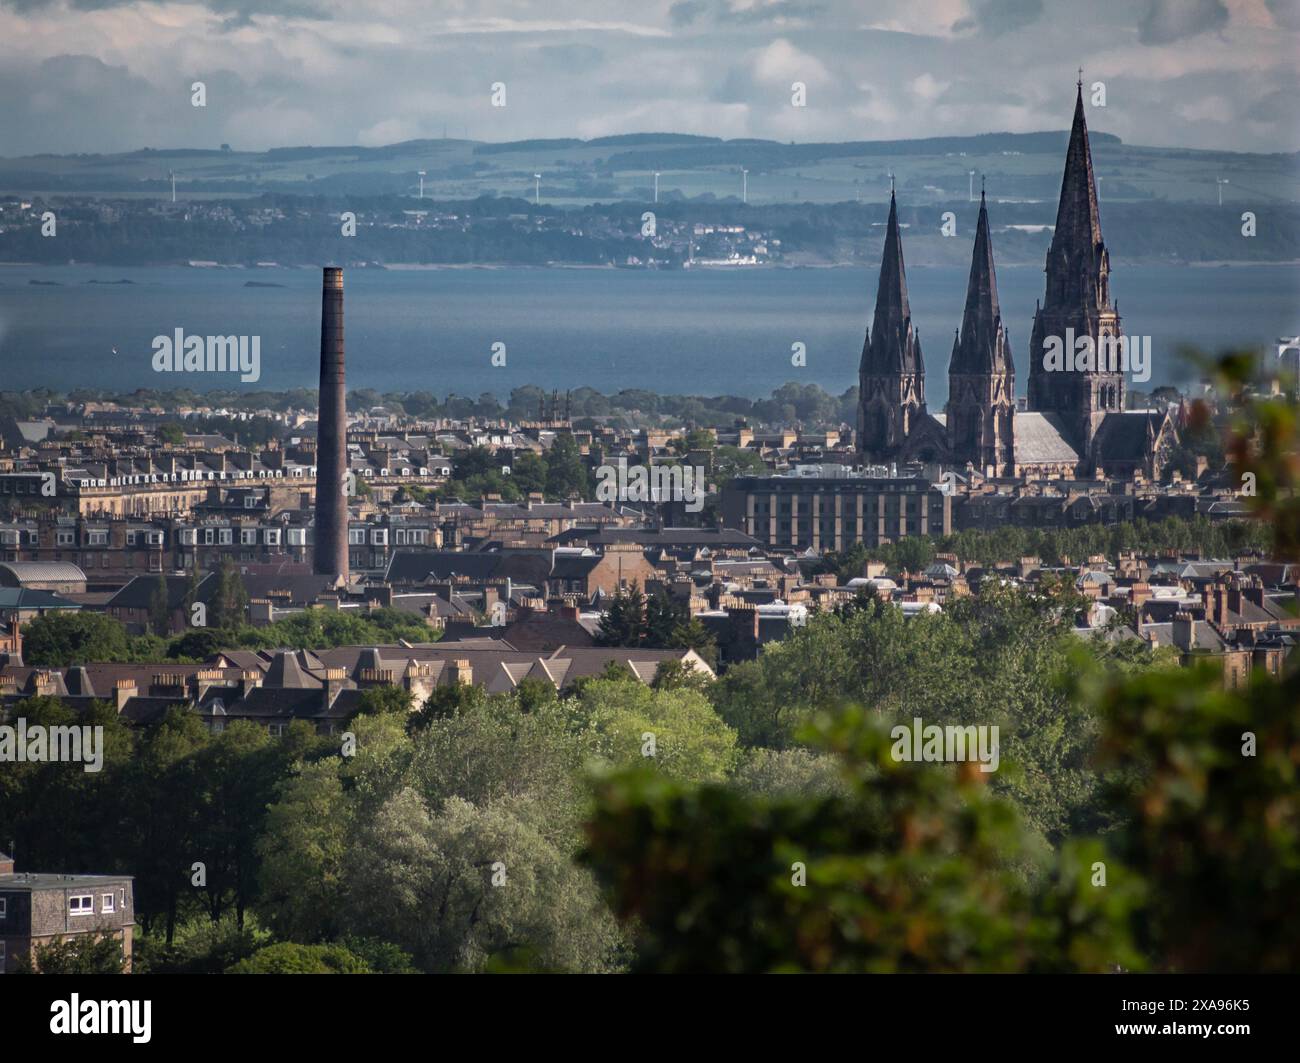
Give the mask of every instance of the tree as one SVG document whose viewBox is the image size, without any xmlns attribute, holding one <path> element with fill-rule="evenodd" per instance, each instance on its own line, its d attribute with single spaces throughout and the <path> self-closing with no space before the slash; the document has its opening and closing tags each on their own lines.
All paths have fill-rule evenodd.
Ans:
<svg viewBox="0 0 1300 1063">
<path fill-rule="evenodd" d="M 1118 962 L 1133 970 L 1142 964 L 1127 931 L 1136 889 L 1116 872 L 1108 892 L 1089 885 L 1089 847 L 1069 848 L 1056 861 L 1046 860 L 1008 803 L 992 794 L 978 773 L 945 765 L 901 764 L 891 758 L 887 727 L 868 712 L 848 711 L 818 720 L 817 737 L 841 762 L 848 793 L 752 797 L 722 784 L 687 787 L 643 768 L 602 779 L 582 859 L 598 873 L 617 912 L 636 928 L 636 968 L 653 972 L 960 972 L 1103 971 Z M 1028 878 L 1022 868 L 1037 866 L 1040 873 Z"/>
<path fill-rule="evenodd" d="M 600 621 L 596 640 L 599 645 L 625 647 L 639 647 L 645 639 L 647 630 L 646 621 L 647 608 L 645 596 L 635 582 L 630 589 L 618 588 L 610 600 L 607 608 Z"/>
<path fill-rule="evenodd" d="M 259 949 L 251 956 L 232 965 L 225 972 L 229 974 L 367 974 L 373 972 L 363 959 L 340 944 L 305 945 L 289 942 L 282 942 Z"/>
<path fill-rule="evenodd" d="M 349 865 L 352 895 L 368 900 L 353 911 L 362 930 L 403 945 L 425 971 L 481 970 L 491 957 L 527 946 L 546 969 L 603 973 L 617 968 L 622 935 L 601 901 L 589 872 L 574 865 L 567 852 L 548 840 L 535 823 L 538 811 L 527 802 L 497 801 L 479 806 L 453 796 L 435 808 L 424 803 L 413 789 L 405 789 L 384 804 L 371 827 L 357 838 L 359 851 Z"/>
<path fill-rule="evenodd" d="M 711 667 L 716 666 L 717 654 L 717 642 L 713 635 L 697 617 L 688 617 L 679 621 L 673 628 L 667 648 L 688 649 L 692 650 Z"/>
<path fill-rule="evenodd" d="M 149 613 L 149 625 L 153 633 L 161 637 L 165 637 L 170 634 L 171 618 L 170 601 L 168 583 L 165 577 L 160 572 L 156 578 L 150 600 Z"/>
<path fill-rule="evenodd" d="M 588 498 L 591 493 L 588 472 L 582 461 L 580 449 L 572 434 L 562 433 L 557 435 L 547 455 L 547 477 L 546 492 L 549 498 L 562 499 L 575 495 L 580 498 Z"/>
<path fill-rule="evenodd" d="M 59 610 L 40 615 L 24 628 L 24 658 L 29 665 L 48 667 L 64 667 L 91 661 L 125 661 L 128 657 L 128 638 L 124 627 L 117 620 L 100 613 Z"/>
<path fill-rule="evenodd" d="M 220 627 L 235 627 L 245 622 L 247 614 L 248 595 L 241 578 L 233 562 L 228 557 L 224 561 L 210 612 L 213 626 Z"/>
<path fill-rule="evenodd" d="M 668 648 L 672 643 L 674 632 L 679 622 L 687 616 L 685 607 L 677 606 L 665 589 L 661 588 L 645 597 L 644 610 L 644 627 L 640 634 L 645 646 L 653 648 Z"/>
<path fill-rule="evenodd" d="M 366 689 L 358 700 L 358 712 L 369 714 L 390 714 L 405 720 L 412 710 L 412 694 L 403 687 L 386 684 Z"/>
<path fill-rule="evenodd" d="M 594 752 L 610 763 L 628 765 L 649 762 L 668 777 L 693 781 L 720 780 L 728 773 L 735 756 L 736 733 L 723 722 L 702 692 L 685 688 L 653 689 L 640 683 L 594 681 L 583 685 L 575 712 L 594 736 Z"/>
<path fill-rule="evenodd" d="M 185 624 L 191 624 L 194 613 L 193 606 L 201 601 L 201 594 L 200 589 L 202 581 L 196 553 L 194 564 L 190 570 L 185 593 L 182 604 Z"/>
<path fill-rule="evenodd" d="M 266 828 L 257 848 L 262 862 L 261 887 L 266 918 L 279 937 L 311 941 L 334 937 L 342 932 L 346 914 L 341 907 L 341 884 L 345 868 L 351 819 L 338 766 L 328 760 L 300 767 L 299 772 L 281 785 L 276 802 L 268 810 Z"/>
<path fill-rule="evenodd" d="M 164 917 L 167 943 L 171 943 L 183 900 L 192 896 L 192 865 L 203 846 L 203 794 L 207 783 L 198 754 L 213 739 L 197 715 L 174 706 L 155 724 L 147 729 L 138 752 L 131 762 L 122 807 L 124 818 L 135 827 L 127 848 L 129 864 L 135 874 L 137 910 L 147 931 L 156 915 Z"/>
<path fill-rule="evenodd" d="M 547 487 L 548 469 L 546 461 L 539 455 L 530 451 L 521 451 L 516 453 L 511 465 L 511 477 L 520 493 L 524 495 L 532 493 L 545 493 Z"/>
<path fill-rule="evenodd" d="M 35 960 L 25 957 L 20 958 L 19 972 L 55 975 L 90 975 L 123 974 L 125 966 L 122 940 L 107 931 L 75 935 L 35 947 Z"/>
<path fill-rule="evenodd" d="M 604 971 L 619 965 L 623 940 L 588 873 L 572 864 L 585 799 L 579 779 L 590 739 L 586 730 L 575 727 L 569 708 L 553 700 L 522 714 L 513 696 L 497 696 L 468 705 L 454 715 L 434 717 L 408 737 L 394 716 L 356 718 L 356 756 L 328 758 L 303 767 L 284 784 L 270 812 L 262 845 L 264 897 L 260 908 L 281 935 L 303 943 L 339 940 L 341 934 L 375 938 L 402 948 L 422 970 L 479 970 L 497 956 L 527 950 L 547 969 Z"/>
<path fill-rule="evenodd" d="M 708 675 L 698 670 L 681 660 L 667 659 L 660 662 L 656 669 L 651 685 L 655 690 L 690 689 L 706 692 L 713 681 Z"/>
</svg>

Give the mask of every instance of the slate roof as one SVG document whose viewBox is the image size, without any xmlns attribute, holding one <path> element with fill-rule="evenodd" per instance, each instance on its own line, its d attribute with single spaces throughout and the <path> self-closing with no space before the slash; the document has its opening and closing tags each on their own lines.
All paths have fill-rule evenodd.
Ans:
<svg viewBox="0 0 1300 1063">
<path fill-rule="evenodd" d="M 1145 457 L 1149 433 L 1157 433 L 1165 415 L 1149 411 L 1126 411 L 1109 413 L 1104 417 L 1094 439 L 1095 449 L 1099 462 L 1104 465 L 1107 460 L 1130 461 L 1140 461 Z"/>
<path fill-rule="evenodd" d="M 649 548 L 654 547 L 707 548 L 716 549 L 726 547 L 745 549 L 761 546 L 760 541 L 736 529 L 682 528 L 665 528 L 657 530 L 641 528 L 587 528 L 572 528 L 551 537 L 548 541 L 558 546 L 570 545 L 576 542 L 585 542 L 594 547 L 622 543 L 637 543 Z"/>
<path fill-rule="evenodd" d="M 23 587 L 0 587 L 0 610 L 19 610 L 80 609 L 81 605 L 51 592 Z"/>
<path fill-rule="evenodd" d="M 307 673 L 300 664 L 297 655 L 291 651 L 283 651 L 275 654 L 265 674 L 264 683 L 268 687 L 295 689 L 321 689 L 323 685 L 321 680 Z"/>
<path fill-rule="evenodd" d="M 158 574 L 136 576 L 107 602 L 108 608 L 150 609 L 159 578 Z M 189 589 L 190 579 L 188 575 L 163 575 L 168 594 L 168 610 L 181 609 Z M 216 592 L 219 581 L 218 573 L 209 573 L 200 581 L 197 600 L 207 603 Z"/>
<path fill-rule="evenodd" d="M 1194 643 L 1191 650 L 1219 653 L 1226 651 L 1227 644 L 1210 623 L 1200 620 L 1194 624 Z M 1141 625 L 1141 635 L 1151 640 L 1154 645 L 1161 647 L 1174 646 L 1172 631 L 1173 627 L 1172 621 L 1163 623 L 1146 623 Z"/>
<path fill-rule="evenodd" d="M 503 579 L 507 577 L 539 583 L 545 581 L 551 569 L 550 551 L 519 552 L 515 551 L 482 552 L 399 550 L 390 559 L 385 579 L 390 583 L 423 583 L 430 578 L 442 580 L 454 575 L 476 580 Z"/>
<path fill-rule="evenodd" d="M 1031 412 L 1016 412 L 1013 423 L 1014 437 L 1014 462 L 1020 465 L 1071 463 L 1079 463 L 1080 455 L 1071 443 L 1063 420 L 1055 413 Z"/>
<path fill-rule="evenodd" d="M 599 565 L 603 558 L 597 555 L 582 556 L 564 555 L 559 555 L 555 559 L 551 574 L 552 579 L 576 580 L 585 578 Z"/>
</svg>

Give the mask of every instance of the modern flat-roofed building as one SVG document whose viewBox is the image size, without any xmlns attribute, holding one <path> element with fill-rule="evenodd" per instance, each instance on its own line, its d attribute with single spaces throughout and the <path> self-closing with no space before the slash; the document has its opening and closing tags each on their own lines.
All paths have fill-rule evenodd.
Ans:
<svg viewBox="0 0 1300 1063">
<path fill-rule="evenodd" d="M 870 548 L 908 536 L 937 536 L 952 532 L 952 498 L 925 477 L 845 476 L 834 477 L 810 476 L 737 477 L 722 489 L 722 512 L 725 527 L 738 529 L 771 549 L 839 551 L 859 541 Z"/>
</svg>

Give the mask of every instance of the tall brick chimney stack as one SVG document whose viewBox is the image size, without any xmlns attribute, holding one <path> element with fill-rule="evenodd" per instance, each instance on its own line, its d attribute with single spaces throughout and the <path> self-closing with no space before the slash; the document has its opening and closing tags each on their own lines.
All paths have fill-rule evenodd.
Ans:
<svg viewBox="0 0 1300 1063">
<path fill-rule="evenodd" d="M 348 506 L 345 491 L 345 476 L 347 472 L 343 310 L 343 270 L 337 267 L 326 267 L 323 273 L 318 424 L 314 572 L 345 581 L 348 574 Z"/>
</svg>

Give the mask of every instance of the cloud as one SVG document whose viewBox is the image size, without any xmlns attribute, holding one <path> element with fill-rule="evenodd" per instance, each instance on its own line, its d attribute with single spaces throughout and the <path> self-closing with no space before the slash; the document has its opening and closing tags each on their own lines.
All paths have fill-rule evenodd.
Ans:
<svg viewBox="0 0 1300 1063">
<path fill-rule="evenodd" d="M 671 130 L 789 140 L 923 137 L 1003 130 L 1062 129 L 1068 124 L 1076 65 L 1106 80 L 1111 107 L 1095 116 L 1100 128 L 1137 143 L 1242 150 L 1294 150 L 1300 143 L 1283 95 L 1294 83 L 1296 0 L 1225 0 L 1185 0 L 1181 5 L 1111 0 L 861 0 L 522 0 L 369 0 L 363 7 L 346 0 L 0 0 L 0 151 L 9 157 L 39 152 L 128 151 L 144 146 L 213 147 L 225 140 L 249 150 L 300 143 L 376 143 L 452 132 L 488 141 Z M 189 82 L 207 82 L 209 107 L 189 107 Z M 490 107 L 490 84 L 508 83 L 509 107 Z M 810 86 L 807 108 L 790 107 L 792 81 Z M 1181 40 L 1199 32 L 1193 48 Z"/>
<path fill-rule="evenodd" d="M 969 15 L 953 23 L 952 30 L 957 33 L 974 32 L 988 36 L 997 36 L 1019 30 L 1034 23 L 1042 16 L 1044 9 L 1043 0 L 973 0 Z"/>
<path fill-rule="evenodd" d="M 1293 30 L 1300 30 L 1300 0 L 1265 0 L 1266 5 L 1272 16 L 1274 21 L 1278 26 Z"/>
<path fill-rule="evenodd" d="M 719 22 L 741 24 L 757 24 L 767 22 L 788 22 L 811 19 L 827 9 L 825 4 L 803 0 L 757 0 L 753 2 L 734 0 L 732 3 L 724 4 L 718 15 Z"/>
<path fill-rule="evenodd" d="M 669 16 L 672 23 L 677 26 L 686 26 L 693 23 L 708 10 L 708 3 L 704 0 L 679 0 L 669 8 Z"/>
<path fill-rule="evenodd" d="M 1138 28 L 1138 38 L 1143 44 L 1154 45 L 1165 44 L 1225 26 L 1228 21 L 1228 10 L 1222 0 L 1151 0 L 1146 13 Z"/>
</svg>

